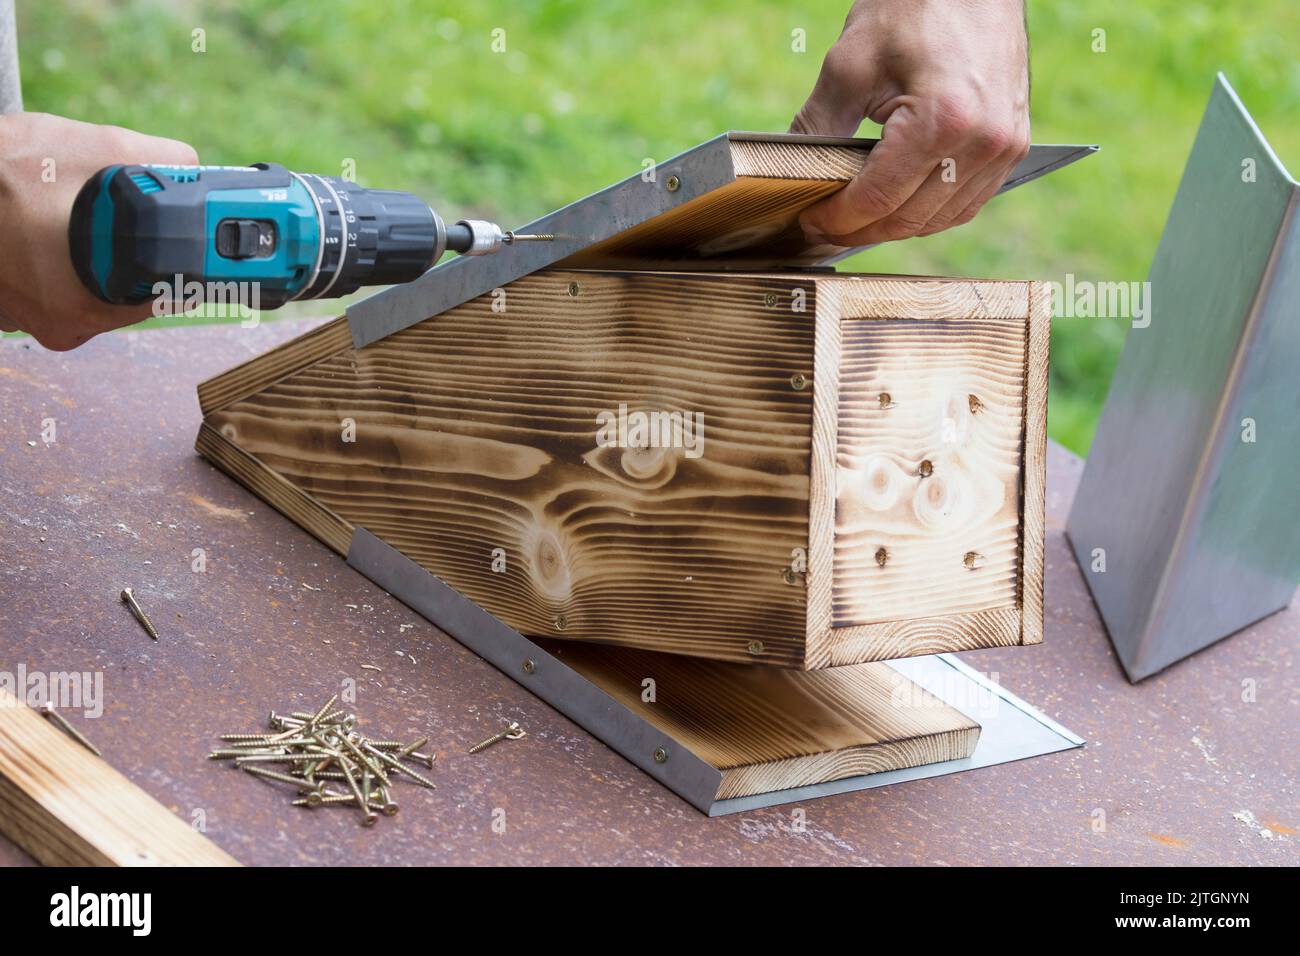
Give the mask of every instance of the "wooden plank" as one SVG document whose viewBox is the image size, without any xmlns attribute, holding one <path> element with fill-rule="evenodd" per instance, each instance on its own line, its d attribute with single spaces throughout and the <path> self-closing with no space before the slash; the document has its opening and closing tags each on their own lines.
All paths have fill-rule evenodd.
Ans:
<svg viewBox="0 0 1300 956">
<path fill-rule="evenodd" d="M 812 388 L 794 389 L 791 377 L 812 373 L 814 281 L 808 278 L 633 275 L 564 272 L 533 275 L 510 285 L 502 312 L 493 296 L 482 297 L 355 352 L 342 350 L 207 416 L 205 450 L 219 431 L 242 455 L 217 450 L 246 484 L 340 551 L 342 529 L 362 525 L 524 634 L 618 643 L 690 655 L 801 666 L 804 655 L 805 602 L 801 579 L 784 577 L 795 553 L 807 548 Z M 620 409 L 702 415 L 704 443 L 697 458 L 686 448 L 601 447 L 601 415 L 617 416 Z M 340 441 L 340 422 L 354 420 L 356 442 Z M 793 288 L 806 294 L 808 311 L 792 311 Z M 314 501 L 318 514 L 301 514 Z"/>
<path fill-rule="evenodd" d="M 547 650 L 723 773 L 719 800 L 970 756 L 979 737 L 979 725 L 883 664 L 872 663 L 808 672 L 695 660 L 625 648 L 598 647 L 562 641 L 546 641 Z"/>
<path fill-rule="evenodd" d="M 311 533 L 338 553 L 346 555 L 351 540 L 352 525 L 311 497 L 261 460 L 247 453 L 218 428 L 205 421 L 201 426 L 196 442 L 196 450 L 290 519 Z M 232 426 L 222 425 L 231 435 L 235 434 Z"/>
<path fill-rule="evenodd" d="M 730 271 L 770 270 L 817 262 L 841 250 L 832 244 L 809 246 L 798 224 L 799 212 L 844 187 L 861 168 L 868 151 L 865 147 L 815 145 L 803 143 L 732 140 L 729 145 L 735 181 L 593 245 L 558 263 L 559 268 L 602 269 L 660 269 Z"/>
<path fill-rule="evenodd" d="M 865 146 L 820 145 L 779 141 L 732 139 L 729 144 L 734 172 L 737 177 L 802 180 L 811 181 L 822 180 L 846 184 L 861 171 L 869 151 Z"/>
<path fill-rule="evenodd" d="M 1021 630 L 1022 610 L 1014 605 L 986 611 L 952 614 L 931 618 L 914 618 L 870 624 L 831 628 L 809 647 L 808 668 L 836 667 L 863 661 L 878 661 L 931 654 L 966 651 L 989 647 L 1012 646 L 1024 643 Z"/>
<path fill-rule="evenodd" d="M 340 350 L 352 346 L 346 318 L 339 317 L 249 361 L 199 384 L 198 393 L 201 410 L 205 415 L 259 391 L 275 381 Z"/>
<path fill-rule="evenodd" d="M 1044 603 L 1045 494 L 1051 301 L 1050 290 L 1047 283 L 1030 283 L 1030 304 L 1025 365 L 1025 426 L 1021 516 L 1021 555 L 1020 598 L 1022 610 L 1022 644 L 1037 644 L 1043 641 Z"/>
<path fill-rule="evenodd" d="M 0 688 L 0 829 L 35 859 L 49 866 L 133 866 L 148 865 L 231 866 L 239 863 L 112 768 L 7 691 Z"/>
<path fill-rule="evenodd" d="M 1029 284 L 1022 281 L 988 281 L 952 278 L 888 276 L 836 276 L 825 293 L 833 296 L 842 320 L 886 318 L 947 320 L 968 319 L 1015 319 L 1023 321 L 1029 313 Z"/>
<path fill-rule="evenodd" d="M 834 543 L 836 496 L 836 473 L 835 462 L 842 340 L 840 313 L 835 283 L 819 279 L 815 306 L 815 369 L 813 379 L 812 455 L 810 461 L 809 537 L 807 549 L 805 644 L 803 668 L 826 666 L 825 646 L 832 632 L 832 595 L 834 576 Z"/>
<path fill-rule="evenodd" d="M 844 322 L 839 388 L 832 625 L 836 627 L 938 617 L 1016 605 L 1020 543 L 1019 484 L 1022 454 L 1025 322 L 1021 320 L 955 320 L 889 319 Z"/>
<path fill-rule="evenodd" d="M 740 179 L 561 260 L 558 269 L 639 269 L 706 271 L 773 269 L 823 258 L 839 250 L 834 245 L 808 246 L 798 225 L 798 212 L 843 187 L 843 182 L 821 180 L 765 179 Z"/>
</svg>

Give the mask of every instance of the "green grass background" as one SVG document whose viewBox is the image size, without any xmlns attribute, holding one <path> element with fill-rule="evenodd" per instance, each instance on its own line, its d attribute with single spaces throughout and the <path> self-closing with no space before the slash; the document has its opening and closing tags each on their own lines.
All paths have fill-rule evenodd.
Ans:
<svg viewBox="0 0 1300 956">
<path fill-rule="evenodd" d="M 514 226 L 640 170 L 642 158 L 664 159 L 725 129 L 783 130 L 811 87 L 824 52 L 837 36 L 850 0 L 661 0 L 463 0 L 18 0 L 17 9 L 26 107 L 178 138 L 196 145 L 203 162 L 236 164 L 269 159 L 303 171 L 338 174 L 350 158 L 363 185 L 417 191 L 451 219 L 474 213 Z M 841 269 L 1022 278 L 1143 280 L 1216 70 L 1224 70 L 1284 160 L 1300 156 L 1300 2 L 1203 3 L 1174 0 L 1029 0 L 1035 142 L 1099 143 L 1101 154 L 996 200 L 973 224 L 949 233 L 878 248 L 846 262 Z M 1085 453 L 1127 325 L 1124 320 L 1058 319 L 1054 326 L 1050 433 L 1069 447 Z M 806 30 L 807 53 L 792 52 L 791 31 Z M 506 53 L 491 52 L 491 34 L 505 29 Z M 205 30 L 206 53 L 192 52 L 193 29 Z M 1106 52 L 1092 51 L 1095 29 L 1106 30 Z"/>
</svg>

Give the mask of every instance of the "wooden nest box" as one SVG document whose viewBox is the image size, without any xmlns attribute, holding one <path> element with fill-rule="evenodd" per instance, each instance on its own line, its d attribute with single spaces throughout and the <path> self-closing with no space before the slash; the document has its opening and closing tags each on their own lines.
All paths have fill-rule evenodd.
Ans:
<svg viewBox="0 0 1300 956">
<path fill-rule="evenodd" d="M 1046 402 L 1050 295 L 1042 283 L 842 274 L 818 267 L 850 250 L 807 245 L 796 223 L 799 211 L 843 186 L 860 168 L 870 143 L 729 134 L 533 224 L 558 240 L 452 262 L 352 308 L 348 314 L 202 385 L 199 451 L 336 551 L 347 554 L 355 529 L 364 528 L 520 633 L 572 648 L 573 666 L 632 705 L 643 652 L 667 653 L 664 668 L 699 675 L 700 686 L 741 686 L 726 666 L 772 665 L 797 671 L 837 668 L 833 680 L 791 685 L 777 673 L 762 680 L 800 689 L 783 706 L 782 720 L 801 720 L 816 698 L 821 722 L 846 719 L 828 700 L 867 691 L 838 666 L 1041 640 Z M 896 725 L 867 734 L 860 719 L 841 739 L 795 741 L 765 757 L 761 749 L 730 769 L 756 785 L 746 766 L 898 741 Z M 874 768 L 968 755 L 979 728 L 948 707 L 941 718 L 903 733 L 944 744 Z M 1009 186 L 1067 162 L 1077 153 L 1042 156 Z M 794 778 L 865 771 L 861 763 Z M 675 717 L 699 730 L 700 715 Z"/>
</svg>

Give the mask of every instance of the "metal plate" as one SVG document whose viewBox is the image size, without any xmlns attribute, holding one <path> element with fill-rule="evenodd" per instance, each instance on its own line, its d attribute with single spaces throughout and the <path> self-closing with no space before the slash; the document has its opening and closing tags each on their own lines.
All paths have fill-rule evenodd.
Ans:
<svg viewBox="0 0 1300 956">
<path fill-rule="evenodd" d="M 720 772 L 576 672 L 365 529 L 355 529 L 347 558 L 348 564 L 479 655 L 701 811 L 714 816 L 958 772 L 1082 746 L 1083 740 L 948 654 L 889 662 L 899 672 L 982 725 L 977 750 L 968 758 L 719 801 L 714 799 L 723 778 Z M 660 764 L 653 755 L 661 747 L 668 757 Z"/>
<path fill-rule="evenodd" d="M 494 256 L 460 256 L 436 266 L 417 280 L 381 291 L 346 309 L 354 346 L 360 348 L 538 270 L 554 264 L 586 248 L 735 181 L 730 145 L 731 140 L 803 143 L 813 145 L 871 147 L 879 140 L 781 134 L 733 132 L 720 135 L 657 166 L 653 182 L 647 183 L 640 173 L 519 228 L 521 232 L 555 234 L 554 242 L 520 244 Z M 1096 151 L 1096 146 L 1035 145 L 998 192 L 1004 192 L 1060 168 Z M 817 263 L 827 266 L 868 247 L 841 250 Z M 674 192 L 664 186 L 674 175 L 682 185 Z"/>
<path fill-rule="evenodd" d="M 347 563 L 527 689 L 702 811 L 709 811 L 722 781 L 721 772 L 657 729 L 570 668 L 365 529 L 358 526 L 353 533 Z M 668 754 L 662 764 L 653 757 L 660 747 Z"/>
<path fill-rule="evenodd" d="M 708 811 L 711 817 L 775 805 L 950 774 L 1000 764 L 1083 746 L 1086 741 L 948 653 L 886 662 L 904 676 L 981 724 L 981 734 L 974 753 L 968 758 L 836 780 L 810 786 L 718 801 Z"/>
<path fill-rule="evenodd" d="M 1137 681 L 1287 605 L 1300 577 L 1300 523 L 1295 520 L 1296 475 L 1300 473 L 1300 301 L 1300 217 L 1296 213 L 1298 186 L 1280 163 L 1223 75 L 1218 76 L 1150 272 L 1150 324 L 1129 331 L 1067 527 L 1072 546 L 1128 676 Z"/>
</svg>

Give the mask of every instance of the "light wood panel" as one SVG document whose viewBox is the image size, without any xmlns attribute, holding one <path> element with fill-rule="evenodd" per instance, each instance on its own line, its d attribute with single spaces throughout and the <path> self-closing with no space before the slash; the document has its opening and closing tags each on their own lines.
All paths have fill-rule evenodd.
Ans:
<svg viewBox="0 0 1300 956">
<path fill-rule="evenodd" d="M 772 269 L 822 259 L 837 252 L 836 245 L 808 246 L 798 225 L 798 212 L 843 187 L 844 181 L 743 178 L 653 218 L 563 260 L 558 267 L 581 269 L 661 269 L 727 271 Z"/>
<path fill-rule="evenodd" d="M 4 690 L 0 690 L 0 830 L 42 864 L 65 866 L 130 866 L 153 865 L 221 866 L 238 865 L 236 861 L 84 747 Z"/>
<path fill-rule="evenodd" d="M 486 296 L 357 351 L 346 348 L 209 415 L 199 449 L 340 551 L 344 529 L 362 525 L 524 634 L 618 643 L 700 656 L 801 666 L 804 654 L 803 578 L 784 574 L 807 544 L 812 388 L 794 389 L 791 377 L 813 372 L 811 279 L 553 273 L 532 276 L 510 285 L 504 313 Z M 703 415 L 703 450 L 598 447 L 599 416 L 620 408 Z M 789 306 L 795 286 L 807 293 L 808 312 L 794 312 Z M 344 419 L 355 421 L 355 443 L 341 440 Z M 218 433 L 244 457 L 212 442 Z M 319 507 L 314 514 L 287 487 Z"/>
<path fill-rule="evenodd" d="M 882 663 L 868 663 L 807 673 L 698 660 L 634 650 L 548 641 L 545 647 L 578 672 L 723 773 L 719 800 L 970 756 L 978 739 L 979 725 Z"/>
<path fill-rule="evenodd" d="M 1024 452 L 1021 509 L 1021 571 L 1018 596 L 1022 607 L 1022 644 L 1042 643 L 1044 623 L 1045 495 L 1051 302 L 1050 289 L 1046 283 L 1030 283 L 1030 306 L 1025 368 Z"/>
<path fill-rule="evenodd" d="M 839 393 L 832 621 L 834 627 L 928 618 L 1015 605 L 1019 562 L 1019 480 L 1022 448 L 1025 324 L 1022 320 L 949 320 L 881 319 L 843 322 Z"/>
<path fill-rule="evenodd" d="M 798 225 L 799 212 L 844 187 L 860 171 L 868 152 L 867 148 L 743 140 L 728 142 L 735 181 L 591 246 L 559 263 L 560 268 L 603 269 L 668 269 L 722 271 L 767 270 L 814 263 L 840 250 L 833 244 L 809 247 Z M 665 182 L 646 182 L 646 189 L 663 189 Z"/>
</svg>

